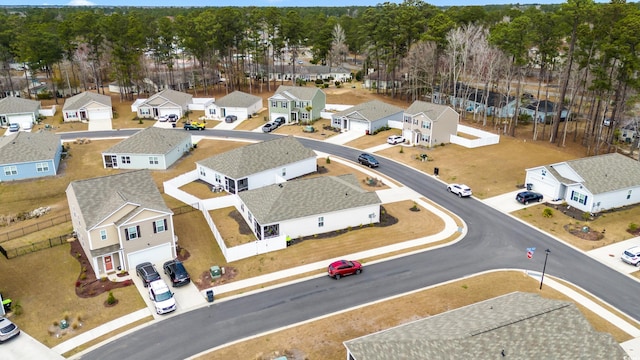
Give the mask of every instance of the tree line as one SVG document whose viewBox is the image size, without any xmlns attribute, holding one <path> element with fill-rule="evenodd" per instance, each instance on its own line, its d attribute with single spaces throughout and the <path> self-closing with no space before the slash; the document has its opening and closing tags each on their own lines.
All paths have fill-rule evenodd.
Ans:
<svg viewBox="0 0 640 360">
<path fill-rule="evenodd" d="M 133 99 L 133 88 L 144 89 L 149 86 L 145 79 L 171 87 L 193 86 L 207 94 L 223 77 L 229 90 L 266 86 L 270 92 L 275 84 L 266 80 L 277 64 L 286 65 L 296 75 L 297 59 L 305 53 L 313 63 L 334 66 L 349 62 L 361 65 L 361 76 L 376 71 L 379 81 L 390 80 L 392 85 L 376 91 L 407 100 L 429 99 L 436 93 L 467 99 L 470 91 L 480 92 L 487 109 L 492 93 L 500 93 L 505 99 L 518 98 L 513 116 L 497 119 L 485 110 L 472 116 L 486 126 L 490 124 L 514 135 L 519 122 L 532 120 L 519 114 L 519 108 L 531 100 L 522 95 L 534 88 L 534 99 L 553 99 L 557 105 L 551 124 L 534 122 L 532 137 L 563 145 L 569 133 L 578 136 L 569 121 L 560 121 L 563 108 L 571 109 L 570 119 L 586 123 L 582 140 L 592 154 L 608 150 L 616 141 L 614 129 L 631 121 L 638 123 L 633 111 L 638 87 L 640 10 L 637 5 L 618 0 L 603 4 L 588 0 L 570 0 L 559 5 L 457 6 L 440 8 L 418 0 L 406 0 L 399 4 L 385 2 L 374 6 L 291 8 L 263 7 L 143 8 L 127 7 L 0 7 L 0 66 L 3 92 L 16 90 L 19 81 L 11 77 L 9 63 L 24 63 L 31 69 L 40 69 L 54 86 L 73 88 L 77 91 L 97 88 L 99 92 L 107 82 L 115 81 L 122 86 L 122 98 Z M 464 102 L 451 104 L 463 112 L 468 111 Z M 604 118 L 611 119 L 608 127 L 602 126 Z M 193 66 L 178 66 L 189 61 Z"/>
</svg>

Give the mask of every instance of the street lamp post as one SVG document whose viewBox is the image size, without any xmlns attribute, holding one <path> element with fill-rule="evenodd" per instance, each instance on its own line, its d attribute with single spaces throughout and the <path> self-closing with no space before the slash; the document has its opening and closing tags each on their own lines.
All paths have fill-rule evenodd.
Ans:
<svg viewBox="0 0 640 360">
<path fill-rule="evenodd" d="M 546 249 L 545 252 L 545 259 L 544 263 L 543 268 L 540 285 L 540 290 L 542 289 L 543 283 L 546 267 L 548 257 L 551 251 L 549 250 L 551 249 Z"/>
</svg>

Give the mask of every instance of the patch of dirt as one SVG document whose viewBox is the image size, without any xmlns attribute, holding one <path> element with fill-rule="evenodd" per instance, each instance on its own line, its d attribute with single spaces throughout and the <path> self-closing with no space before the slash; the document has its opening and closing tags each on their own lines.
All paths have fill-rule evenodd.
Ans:
<svg viewBox="0 0 640 360">
<path fill-rule="evenodd" d="M 205 290 L 214 286 L 218 286 L 231 281 L 237 276 L 238 272 L 236 268 L 228 266 L 224 266 L 224 273 L 220 278 L 212 279 L 211 275 L 209 270 L 202 272 L 198 278 L 199 279 L 192 279 L 197 288 L 201 291 Z"/>
<path fill-rule="evenodd" d="M 590 214 L 586 219 L 585 216 L 586 213 L 582 210 L 570 206 L 559 204 L 554 204 L 546 202 L 545 205 L 556 210 L 561 212 L 567 216 L 571 217 L 574 219 L 584 221 L 592 221 L 596 219 L 600 214 Z"/>
<path fill-rule="evenodd" d="M 89 298 L 97 296 L 115 289 L 130 286 L 134 283 L 130 280 L 126 280 L 119 282 L 114 282 L 107 279 L 97 279 L 82 248 L 79 241 L 75 240 L 70 242 L 70 255 L 80 262 L 81 267 L 81 271 L 75 284 L 76 295 L 81 298 Z"/>
<path fill-rule="evenodd" d="M 601 240 L 604 236 L 604 232 L 595 231 L 590 227 L 582 225 L 568 224 L 564 226 L 565 230 L 571 234 L 584 240 L 592 241 L 596 241 Z"/>
<path fill-rule="evenodd" d="M 231 218 L 237 222 L 238 226 L 238 230 L 239 234 L 244 235 L 249 235 L 253 234 L 252 230 L 251 229 L 242 216 L 238 211 L 234 209 L 234 210 L 230 211 L 228 215 Z"/>
</svg>

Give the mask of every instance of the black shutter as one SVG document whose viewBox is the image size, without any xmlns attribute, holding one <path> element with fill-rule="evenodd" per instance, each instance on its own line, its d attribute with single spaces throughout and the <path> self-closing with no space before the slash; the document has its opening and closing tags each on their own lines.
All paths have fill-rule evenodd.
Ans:
<svg viewBox="0 0 640 360">
<path fill-rule="evenodd" d="M 138 226 L 136 227 L 138 238 L 141 238 L 140 226 Z"/>
<path fill-rule="evenodd" d="M 153 225 L 153 232 L 154 234 L 157 233 L 156 223 L 154 220 Z"/>
<path fill-rule="evenodd" d="M 164 221 L 164 231 L 168 231 L 167 223 L 167 219 L 162 220 Z"/>
<path fill-rule="evenodd" d="M 127 240 L 131 239 L 129 238 L 129 234 L 128 229 L 125 229 L 125 234 L 126 240 Z"/>
<path fill-rule="evenodd" d="M 587 203 L 588 196 L 585 195 L 584 200 L 584 205 L 588 204 Z"/>
</svg>

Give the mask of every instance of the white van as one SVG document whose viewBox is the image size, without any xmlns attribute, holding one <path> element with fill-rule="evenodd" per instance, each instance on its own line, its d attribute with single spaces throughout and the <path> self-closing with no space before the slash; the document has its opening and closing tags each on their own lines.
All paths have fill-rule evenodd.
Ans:
<svg viewBox="0 0 640 360">
<path fill-rule="evenodd" d="M 170 290 L 164 280 L 157 280 L 150 283 L 149 288 L 149 296 L 153 303 L 155 307 L 157 314 L 163 314 L 171 312 L 176 310 L 176 302 L 172 292 Z"/>
</svg>

